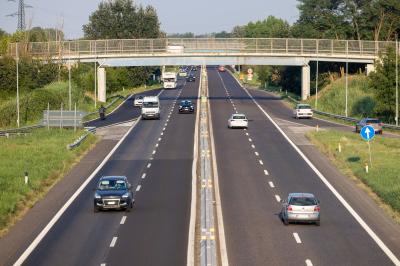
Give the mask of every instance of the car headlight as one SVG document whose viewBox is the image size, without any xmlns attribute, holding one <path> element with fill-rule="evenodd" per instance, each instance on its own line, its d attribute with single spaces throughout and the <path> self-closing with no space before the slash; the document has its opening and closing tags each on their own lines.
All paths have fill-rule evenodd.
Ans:
<svg viewBox="0 0 400 266">
<path fill-rule="evenodd" d="M 97 199 L 101 199 L 101 195 L 100 195 L 97 193 L 95 193 L 94 197 Z"/>
<path fill-rule="evenodd" d="M 129 197 L 129 193 L 128 192 L 124 194 L 123 193 L 122 198 L 128 198 Z"/>
</svg>

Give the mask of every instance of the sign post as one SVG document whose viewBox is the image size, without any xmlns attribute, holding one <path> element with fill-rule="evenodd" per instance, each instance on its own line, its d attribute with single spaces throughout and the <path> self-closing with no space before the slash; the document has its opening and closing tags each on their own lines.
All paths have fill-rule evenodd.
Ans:
<svg viewBox="0 0 400 266">
<path fill-rule="evenodd" d="M 371 167 L 372 167 L 372 160 L 370 144 L 370 140 L 374 138 L 375 134 L 375 131 L 373 127 L 368 125 L 362 128 L 360 132 L 361 137 L 368 142 L 369 154 L 369 159 Z"/>
</svg>

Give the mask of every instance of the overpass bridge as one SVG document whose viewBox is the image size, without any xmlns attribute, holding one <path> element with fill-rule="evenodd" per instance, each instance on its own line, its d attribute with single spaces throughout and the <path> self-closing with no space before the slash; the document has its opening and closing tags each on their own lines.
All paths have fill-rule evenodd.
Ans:
<svg viewBox="0 0 400 266">
<path fill-rule="evenodd" d="M 52 42 L 13 43 L 9 44 L 8 55 L 16 57 L 22 54 L 28 54 L 36 58 L 55 60 L 65 62 L 71 61 L 90 62 L 95 62 L 99 64 L 98 71 L 98 77 L 99 101 L 106 101 L 106 80 L 105 67 L 140 66 L 185 65 L 271 65 L 302 66 L 302 99 L 306 99 L 310 94 L 310 72 L 309 61 L 362 63 L 367 64 L 367 71 L 373 70 L 373 63 L 381 53 L 385 53 L 388 46 L 395 46 L 395 42 L 346 40 L 316 39 L 250 38 L 164 38 L 162 39 L 122 39 L 92 40 L 80 40 Z"/>
</svg>

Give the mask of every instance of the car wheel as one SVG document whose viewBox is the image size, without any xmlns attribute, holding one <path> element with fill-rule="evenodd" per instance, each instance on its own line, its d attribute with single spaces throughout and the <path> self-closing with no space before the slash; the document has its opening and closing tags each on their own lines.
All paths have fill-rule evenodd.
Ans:
<svg viewBox="0 0 400 266">
<path fill-rule="evenodd" d="M 94 213 L 97 213 L 101 210 L 96 206 L 95 205 L 93 211 L 94 209 Z"/>
<path fill-rule="evenodd" d="M 382 129 L 379 133 L 381 136 L 383 133 Z"/>
<path fill-rule="evenodd" d="M 317 220 L 315 223 L 316 226 L 320 226 L 320 220 Z"/>
<path fill-rule="evenodd" d="M 355 128 L 355 132 L 358 133 L 360 133 L 358 131 L 358 127 L 356 126 Z"/>
<path fill-rule="evenodd" d="M 288 219 L 283 218 L 283 222 L 285 226 L 289 225 L 289 223 Z"/>
</svg>

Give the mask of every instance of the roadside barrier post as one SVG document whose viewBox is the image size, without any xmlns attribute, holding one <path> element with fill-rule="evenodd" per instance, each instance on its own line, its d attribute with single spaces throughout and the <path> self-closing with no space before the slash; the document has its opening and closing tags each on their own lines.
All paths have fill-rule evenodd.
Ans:
<svg viewBox="0 0 400 266">
<path fill-rule="evenodd" d="M 365 170 L 368 175 L 369 170 L 368 163 L 365 163 Z"/>
<path fill-rule="evenodd" d="M 25 171 L 24 181 L 25 185 L 27 185 L 29 180 L 28 173 L 29 172 Z"/>
<path fill-rule="evenodd" d="M 339 141 L 338 148 L 339 153 L 341 153 L 341 143 Z"/>
</svg>

